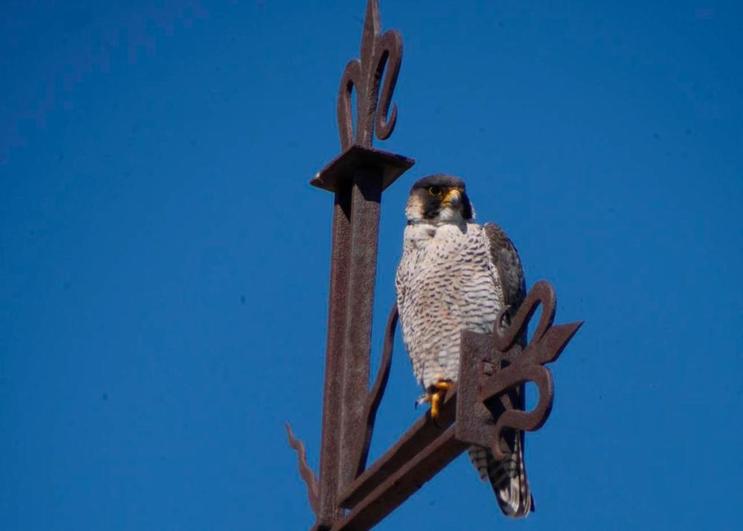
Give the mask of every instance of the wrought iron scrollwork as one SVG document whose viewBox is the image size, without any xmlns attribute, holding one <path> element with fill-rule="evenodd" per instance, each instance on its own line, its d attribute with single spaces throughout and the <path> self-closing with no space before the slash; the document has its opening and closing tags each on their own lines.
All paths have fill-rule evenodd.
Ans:
<svg viewBox="0 0 743 531">
<path fill-rule="evenodd" d="M 337 106 L 337 116 L 341 146 L 344 151 L 355 144 L 370 148 L 375 134 L 379 140 L 386 140 L 393 131 L 396 123 L 397 113 L 397 105 L 391 105 L 392 94 L 398 78 L 402 56 L 402 39 L 400 33 L 392 29 L 382 33 L 377 0 L 368 0 L 362 37 L 360 58 L 351 60 L 346 66 L 340 81 Z M 351 103 L 354 89 L 356 93 L 356 126 L 354 131 L 353 111 Z"/>
<path fill-rule="evenodd" d="M 531 431 L 539 429 L 546 421 L 551 410 L 554 395 L 552 375 L 544 365 L 557 359 L 567 344 L 583 323 L 581 322 L 553 326 L 556 304 L 556 298 L 552 285 L 542 280 L 533 287 L 512 319 L 510 325 L 503 325 L 500 316 L 493 334 L 462 332 L 462 353 L 457 410 L 458 436 L 464 440 L 490 447 L 496 458 L 503 459 L 505 455 L 502 433 L 504 429 Z M 505 395 L 517 386 L 532 381 L 538 389 L 538 404 L 530 411 L 523 410 Z M 526 335 L 528 325 L 534 314 L 541 305 L 542 309 L 537 329 L 524 347 L 519 339 Z M 490 413 L 482 405 L 499 397 L 502 410 L 493 424 Z"/>
</svg>

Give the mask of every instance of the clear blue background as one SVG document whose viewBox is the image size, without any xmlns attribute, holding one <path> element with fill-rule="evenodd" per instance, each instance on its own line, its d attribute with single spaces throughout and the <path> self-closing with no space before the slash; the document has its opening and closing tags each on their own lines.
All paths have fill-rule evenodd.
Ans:
<svg viewBox="0 0 743 531">
<path fill-rule="evenodd" d="M 342 67 L 359 52 L 364 0 L 317 2 L 264 1 L 200 3 L 3 2 L 0 27 L 0 528 L 7 530 L 215 530 L 308 528 L 313 519 L 282 426 L 289 419 L 318 465 L 332 196 L 308 186 L 309 178 L 338 152 L 334 99 Z M 587 321 L 554 369 L 558 396 L 547 426 L 528 437 L 527 460 L 538 511 L 525 522 L 507 522 L 465 458 L 460 458 L 378 527 L 382 529 L 735 529 L 743 499 L 743 374 L 740 271 L 743 265 L 743 10 L 737 2 L 548 2 L 431 0 L 381 3 L 383 26 L 401 29 L 406 49 L 398 88 L 399 122 L 394 136 L 380 146 L 415 158 L 419 163 L 384 195 L 376 315 L 379 326 L 393 301 L 393 272 L 400 254 L 404 201 L 410 184 L 421 175 L 445 170 L 465 177 L 480 219 L 497 221 L 507 229 L 519 248 L 530 283 L 546 277 L 559 294 L 558 321 Z M 373 451 L 377 456 L 422 412 L 412 409 L 419 392 L 399 341 L 388 391 L 382 406 Z"/>
</svg>

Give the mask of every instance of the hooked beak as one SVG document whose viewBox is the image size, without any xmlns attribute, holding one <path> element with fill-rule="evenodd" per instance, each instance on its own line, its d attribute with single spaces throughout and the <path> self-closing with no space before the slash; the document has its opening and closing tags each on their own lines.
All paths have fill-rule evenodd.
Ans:
<svg viewBox="0 0 743 531">
<path fill-rule="evenodd" d="M 458 188 L 450 188 L 445 195 L 442 201 L 442 205 L 446 207 L 458 206 L 461 204 L 462 194 L 462 190 Z"/>
</svg>

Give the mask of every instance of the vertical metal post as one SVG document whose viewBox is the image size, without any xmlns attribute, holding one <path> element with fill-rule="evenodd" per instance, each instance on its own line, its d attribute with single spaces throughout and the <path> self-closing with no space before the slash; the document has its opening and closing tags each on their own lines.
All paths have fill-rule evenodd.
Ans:
<svg viewBox="0 0 743 531">
<path fill-rule="evenodd" d="M 320 467 L 320 524 L 329 526 L 339 515 L 337 497 L 361 473 L 357 468 L 358 451 L 362 443 L 365 407 L 368 388 L 370 364 L 372 320 L 378 241 L 378 227 L 382 187 L 382 175 L 378 169 L 358 167 L 353 178 L 335 192 L 333 227 L 333 243 L 329 316 L 322 444 Z"/>
<path fill-rule="evenodd" d="M 341 427 L 340 472 L 338 491 L 342 493 L 361 471 L 357 470 L 358 464 L 358 455 L 365 429 L 364 414 L 369 385 L 372 321 L 378 242 L 378 229 L 382 188 L 382 177 L 378 169 L 361 167 L 356 171 L 351 192 L 351 208 L 352 216 L 350 224 L 351 245 L 350 250 L 350 270 L 347 289 L 347 305 L 343 389 L 343 415 Z"/>
<path fill-rule="evenodd" d="M 375 385 L 376 391 L 369 390 L 372 321 L 381 199 L 382 191 L 413 165 L 414 161 L 398 155 L 353 145 L 317 174 L 311 184 L 334 193 L 333 234 L 323 416 L 322 443 L 319 481 L 312 474 L 303 456 L 303 444 L 289 433 L 290 442 L 300 454 L 300 464 L 317 517 L 316 530 L 330 529 L 341 518 L 340 495 L 362 471 L 370 430 L 370 403 L 377 403 L 382 386 Z"/>
<path fill-rule="evenodd" d="M 346 319 L 348 314 L 348 295 L 347 288 L 350 269 L 349 263 L 351 240 L 350 222 L 351 216 L 350 186 L 341 186 L 334 193 L 334 203 L 330 289 L 324 396 L 323 403 L 322 438 L 320 462 L 319 501 L 318 525 L 330 528 L 340 513 L 337 502 L 340 455 L 340 427 L 342 423 L 342 403 L 344 372 Z"/>
<path fill-rule="evenodd" d="M 374 135 L 383 140 L 392 133 L 396 119 L 396 107 L 390 108 L 390 101 L 399 70 L 402 51 L 401 37 L 395 31 L 381 33 L 378 0 L 368 0 L 361 42 L 361 57 L 348 63 L 341 78 L 337 102 L 339 131 L 344 154 L 315 178 L 312 184 L 335 192 L 335 202 L 329 319 L 319 491 L 319 524 L 327 525 L 339 515 L 337 497 L 361 472 L 359 463 L 367 432 L 366 411 L 369 381 L 372 321 L 381 192 L 413 162 L 400 157 L 388 157 L 371 149 Z M 355 131 L 352 119 L 351 92 L 357 90 Z"/>
</svg>

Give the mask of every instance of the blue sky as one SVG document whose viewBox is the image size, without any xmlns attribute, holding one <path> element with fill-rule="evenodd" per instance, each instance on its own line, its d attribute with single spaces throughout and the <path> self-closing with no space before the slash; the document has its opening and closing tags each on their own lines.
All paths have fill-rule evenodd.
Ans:
<svg viewBox="0 0 743 531">
<path fill-rule="evenodd" d="M 318 465 L 332 196 L 308 186 L 309 178 L 338 152 L 334 97 L 345 61 L 357 56 L 365 1 L 312 2 L 266 1 L 201 3 L 4 2 L 0 23 L 0 389 L 0 528 L 10 530 L 113 530 L 294 529 L 310 527 L 312 516 L 282 427 L 289 419 Z M 460 458 L 378 527 L 387 530 L 439 526 L 457 529 L 734 529 L 743 495 L 743 382 L 740 276 L 743 264 L 743 41 L 743 9 L 734 2 L 546 2 L 431 0 L 381 3 L 383 27 L 402 30 L 405 53 L 395 101 L 399 107 L 398 130 L 379 147 L 415 158 L 418 164 L 384 195 L 375 317 L 380 326 L 394 298 L 393 277 L 401 246 L 403 203 L 413 180 L 440 170 L 464 177 L 480 219 L 503 225 L 519 247 L 529 283 L 548 278 L 558 291 L 558 321 L 587 321 L 554 368 L 557 395 L 552 417 L 540 432 L 528 436 L 526 464 L 539 511 L 524 522 L 507 522 L 465 458 Z M 399 341 L 387 394 L 381 408 L 372 454 L 379 455 L 421 413 L 411 407 L 419 392 Z"/>
</svg>

